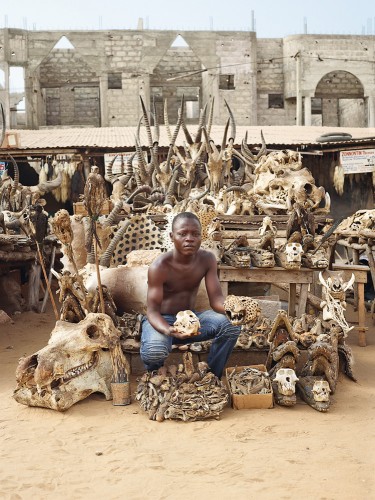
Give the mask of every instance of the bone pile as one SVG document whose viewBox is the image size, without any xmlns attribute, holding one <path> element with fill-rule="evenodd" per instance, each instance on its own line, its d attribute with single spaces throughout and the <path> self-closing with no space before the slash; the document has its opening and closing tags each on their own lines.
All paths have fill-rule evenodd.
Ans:
<svg viewBox="0 0 375 500">
<path fill-rule="evenodd" d="M 271 384 L 268 373 L 255 368 L 246 367 L 239 371 L 235 367 L 232 372 L 227 375 L 227 379 L 231 394 L 238 395 L 261 394 L 267 394 L 272 392 Z"/>
<path fill-rule="evenodd" d="M 150 420 L 162 421 L 166 419 L 189 421 L 202 420 L 208 418 L 214 418 L 218 419 L 229 399 L 227 391 L 223 383 L 212 373 L 208 371 L 208 365 L 204 362 L 198 362 L 196 370 L 193 363 L 191 352 L 183 354 L 183 364 L 169 366 L 160 368 L 157 372 L 146 372 L 139 381 L 135 397 L 142 409 L 148 412 Z"/>
</svg>

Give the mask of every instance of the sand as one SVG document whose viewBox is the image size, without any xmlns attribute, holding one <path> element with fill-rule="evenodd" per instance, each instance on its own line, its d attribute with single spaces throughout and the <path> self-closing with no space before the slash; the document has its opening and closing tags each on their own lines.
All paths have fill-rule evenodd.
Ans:
<svg viewBox="0 0 375 500">
<path fill-rule="evenodd" d="M 352 499 L 375 498 L 375 369 L 375 330 L 369 317 L 368 347 L 358 347 L 356 334 L 350 332 L 348 342 L 352 347 L 356 363 L 357 384 L 341 374 L 329 413 L 319 413 L 299 400 L 294 408 L 277 407 L 266 410 L 235 410 L 227 407 L 218 420 L 185 423 L 169 421 L 159 423 L 151 421 L 135 402 L 126 407 L 118 407 L 96 394 L 76 404 L 64 413 L 20 405 L 11 398 L 15 384 L 15 369 L 20 356 L 32 353 L 44 346 L 54 325 L 53 315 L 27 312 L 14 318 L 15 324 L 0 325 L 0 499 L 78 499 L 95 498 L 118 499 L 212 499 Z"/>
</svg>

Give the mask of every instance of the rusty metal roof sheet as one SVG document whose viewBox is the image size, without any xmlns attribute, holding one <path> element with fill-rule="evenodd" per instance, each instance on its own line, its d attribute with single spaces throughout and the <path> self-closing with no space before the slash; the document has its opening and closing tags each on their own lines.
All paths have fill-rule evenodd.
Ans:
<svg viewBox="0 0 375 500">
<path fill-rule="evenodd" d="M 19 134 L 19 141 L 18 148 L 11 148 L 14 150 L 61 149 L 68 148 L 90 148 L 127 149 L 134 148 L 135 142 L 136 127 L 103 127 L 101 128 L 45 128 L 37 130 L 11 130 L 7 132 Z M 237 126 L 235 143 L 240 144 L 247 131 L 247 145 L 261 145 L 261 131 L 263 131 L 265 141 L 268 146 L 313 146 L 318 148 L 322 145 L 342 143 L 350 144 L 375 142 L 375 128 L 341 128 L 310 126 Z M 352 135 L 352 139 L 341 141 L 334 139 L 329 142 L 319 143 L 316 138 L 328 133 L 335 135 L 345 133 Z M 211 137 L 219 146 L 222 141 L 225 127 L 216 125 L 211 128 Z M 169 147 L 169 141 L 165 126 L 160 126 L 160 132 L 159 147 Z M 147 145 L 147 135 L 144 127 L 141 127 L 141 145 Z M 185 138 L 181 130 L 175 144 L 182 145 Z M 197 127 L 188 125 L 188 129 L 193 137 Z M 173 134 L 174 126 L 170 126 Z"/>
</svg>

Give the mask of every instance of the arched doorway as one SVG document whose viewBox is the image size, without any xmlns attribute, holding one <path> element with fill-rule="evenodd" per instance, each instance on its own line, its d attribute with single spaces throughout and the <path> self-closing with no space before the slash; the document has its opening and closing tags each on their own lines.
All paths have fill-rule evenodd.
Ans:
<svg viewBox="0 0 375 500">
<path fill-rule="evenodd" d="M 312 125 L 347 127 L 366 127 L 367 123 L 365 107 L 364 90 L 363 86 L 359 79 L 351 73 L 339 70 L 330 72 L 323 76 L 316 87 L 315 95 L 312 101 Z"/>
</svg>

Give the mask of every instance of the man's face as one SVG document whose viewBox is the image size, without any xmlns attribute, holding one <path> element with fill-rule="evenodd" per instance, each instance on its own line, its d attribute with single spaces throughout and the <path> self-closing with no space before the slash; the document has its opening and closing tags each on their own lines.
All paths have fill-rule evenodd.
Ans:
<svg viewBox="0 0 375 500">
<path fill-rule="evenodd" d="M 177 221 L 174 225 L 173 231 L 170 235 L 175 247 L 178 252 L 188 255 L 189 254 L 193 254 L 197 252 L 201 244 L 201 228 L 199 222 L 193 219 L 186 219 L 182 218 Z"/>
</svg>

